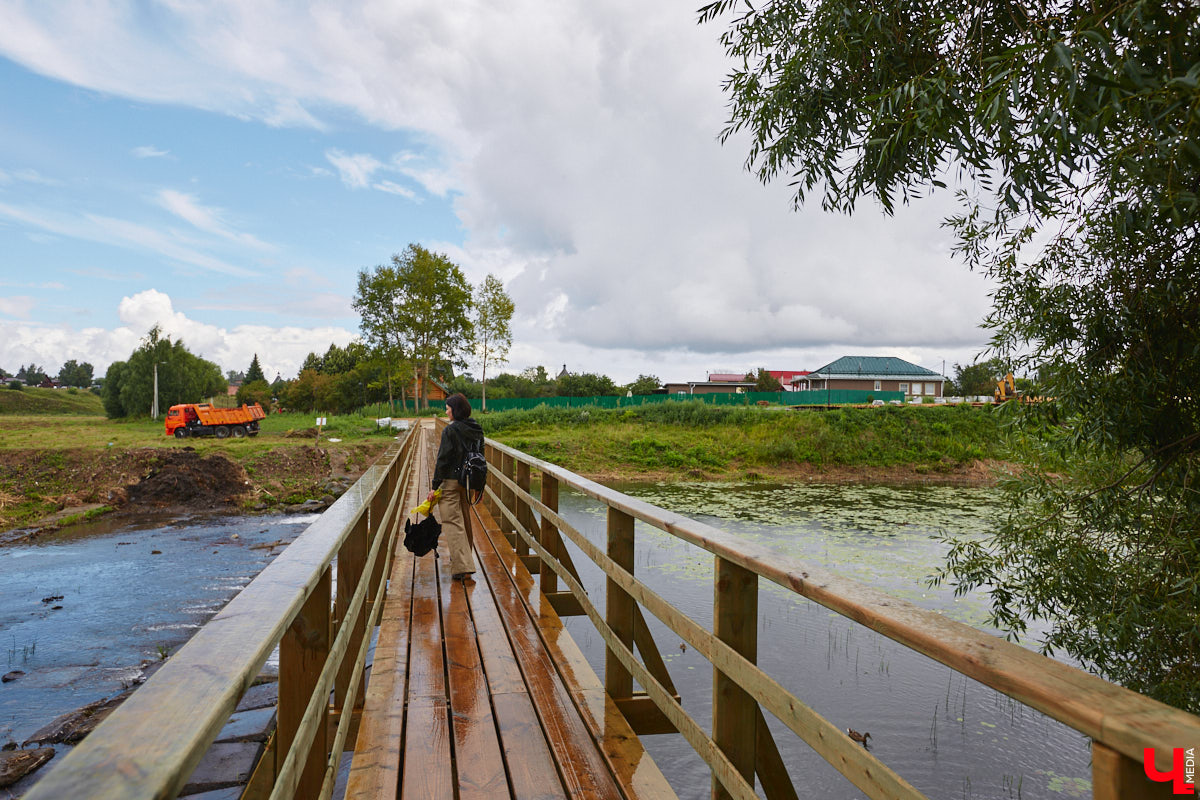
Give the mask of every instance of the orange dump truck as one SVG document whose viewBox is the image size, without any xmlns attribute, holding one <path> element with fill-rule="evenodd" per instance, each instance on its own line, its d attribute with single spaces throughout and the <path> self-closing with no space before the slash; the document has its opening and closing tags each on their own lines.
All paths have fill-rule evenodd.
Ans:
<svg viewBox="0 0 1200 800">
<path fill-rule="evenodd" d="M 170 407 L 165 419 L 165 430 L 167 435 L 173 435 L 177 438 L 186 438 L 190 436 L 213 436 L 222 439 L 232 436 L 236 438 L 256 435 L 259 431 L 259 420 L 265 419 L 265 413 L 259 403 L 249 406 L 243 404 L 240 408 L 224 409 L 204 403 L 201 404 L 181 404 Z"/>
</svg>

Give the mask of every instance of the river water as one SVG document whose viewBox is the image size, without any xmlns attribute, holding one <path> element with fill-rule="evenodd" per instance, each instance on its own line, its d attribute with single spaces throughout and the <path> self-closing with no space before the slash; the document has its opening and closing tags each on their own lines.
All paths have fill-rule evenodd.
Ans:
<svg viewBox="0 0 1200 800">
<path fill-rule="evenodd" d="M 139 678 L 141 663 L 172 653 L 249 582 L 280 550 L 271 543 L 290 541 L 316 519 L 316 515 L 284 517 L 215 517 L 180 520 L 149 519 L 117 530 L 109 520 L 86 524 L 43 535 L 29 543 L 0 547 L 0 672 L 21 671 L 26 675 L 0 686 L 0 744 L 11 738 L 21 742 L 54 717 L 121 691 Z"/>
<path fill-rule="evenodd" d="M 259 572 L 279 550 L 264 545 L 294 539 L 316 516 L 156 520 L 115 531 L 108 523 L 79 526 L 0 551 L 0 665 L 27 675 L 0 687 L 0 741 L 24 739 L 55 716 L 115 693 L 138 676 L 137 665 L 173 651 Z M 1091 796 L 1087 740 L 1073 731 L 825 609 L 764 581 L 760 593 L 759 665 L 838 727 L 871 732 L 872 751 L 931 798 L 1062 798 Z M 737 487 L 724 484 L 628 484 L 614 488 L 847 576 L 985 630 L 986 604 L 980 596 L 954 597 L 951 589 L 927 589 L 924 579 L 946 552 L 941 533 L 981 536 L 999 513 L 997 493 L 981 489 L 752 484 Z M 713 558 L 708 554 L 638 522 L 636 572 L 660 594 L 711 628 Z M 647 618 L 688 712 L 709 728 L 712 667 L 648 613 Z M 856 798 L 863 795 L 771 717 L 770 724 L 801 798 Z M 680 735 L 645 736 L 647 747 L 683 799 L 708 797 L 709 771 Z M 565 491 L 559 500 L 562 514 L 602 548 L 605 536 L 605 510 L 590 499 Z M 603 672 L 603 643 L 584 616 L 565 622 L 598 674 Z M 572 554 L 591 596 L 603 598 L 603 576 L 576 549 Z"/>
<path fill-rule="evenodd" d="M 763 579 L 759 584 L 759 666 L 838 727 L 871 732 L 871 752 L 930 798 L 1052 798 L 1091 797 L 1090 757 L 1086 738 L 1069 728 L 939 664 Z M 976 595 L 956 598 L 948 587 L 927 588 L 924 579 L 945 556 L 941 535 L 983 536 L 1001 510 L 995 490 L 946 487 L 775 485 L 756 483 L 740 486 L 724 484 L 627 484 L 613 488 L 841 574 L 988 632 L 986 598 Z M 713 556 L 639 522 L 636 527 L 636 573 L 671 603 L 711 630 L 713 595 Z M 646 617 L 686 709 L 708 731 L 711 727 L 712 666 L 648 613 Z M 769 724 L 801 798 L 858 798 L 864 795 L 768 713 Z M 675 734 L 644 737 L 648 750 L 683 798 L 708 798 L 710 773 L 683 738 Z M 593 542 L 604 548 L 606 512 L 602 506 L 578 494 L 562 492 L 559 511 Z M 570 617 L 565 623 L 598 674 L 603 674 L 604 644 L 586 617 Z M 573 545 L 569 545 L 590 596 L 603 599 L 603 576 Z"/>
</svg>

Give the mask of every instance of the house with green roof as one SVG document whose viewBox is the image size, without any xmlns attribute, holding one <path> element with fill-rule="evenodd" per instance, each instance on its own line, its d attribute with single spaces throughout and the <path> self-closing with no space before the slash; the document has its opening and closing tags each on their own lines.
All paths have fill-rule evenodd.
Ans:
<svg viewBox="0 0 1200 800">
<path fill-rule="evenodd" d="M 900 391 L 909 397 L 942 397 L 946 377 L 936 372 L 895 357 L 863 356 L 844 356 L 814 371 L 806 377 L 813 390 L 833 390 Z"/>
</svg>

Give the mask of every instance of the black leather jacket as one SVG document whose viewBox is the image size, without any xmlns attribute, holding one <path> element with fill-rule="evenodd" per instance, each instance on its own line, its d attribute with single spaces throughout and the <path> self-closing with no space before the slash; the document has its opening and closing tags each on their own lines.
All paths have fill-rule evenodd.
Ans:
<svg viewBox="0 0 1200 800">
<path fill-rule="evenodd" d="M 484 436 L 481 426 L 472 417 L 465 420 L 454 420 L 443 430 L 432 480 L 432 488 L 437 489 L 443 481 L 449 479 L 458 480 L 459 470 L 465 459 L 469 448 L 482 450 Z"/>
</svg>

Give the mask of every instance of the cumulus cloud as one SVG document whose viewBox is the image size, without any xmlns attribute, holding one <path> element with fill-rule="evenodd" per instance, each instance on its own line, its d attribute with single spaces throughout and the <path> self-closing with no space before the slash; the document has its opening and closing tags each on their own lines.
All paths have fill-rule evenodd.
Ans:
<svg viewBox="0 0 1200 800">
<path fill-rule="evenodd" d="M 142 158 L 157 158 L 169 156 L 169 151 L 159 149 L 153 146 L 147 145 L 133 148 L 131 152 L 135 157 Z"/>
<path fill-rule="evenodd" d="M 298 327 L 294 326 L 239 325 L 232 327 L 221 327 L 197 321 L 176 309 L 169 295 L 156 289 L 150 289 L 122 298 L 117 309 L 120 325 L 111 329 L 95 327 L 77 329 L 65 324 L 45 325 L 0 319 L 0 366 L 34 361 L 55 372 L 65 360 L 89 361 L 101 375 L 113 361 L 126 360 L 153 326 L 157 325 L 173 339 L 182 340 L 191 352 L 218 364 L 224 370 L 245 370 L 256 353 L 270 380 L 280 373 L 284 378 L 294 378 L 309 351 L 323 353 L 333 342 L 343 347 L 355 338 L 356 332 L 337 326 Z M 26 301 L 30 298 L 0 298 L 0 314 L 5 313 L 5 300 Z"/>
<path fill-rule="evenodd" d="M 954 353 L 964 359 L 986 341 L 978 325 L 988 305 L 988 284 L 952 261 L 940 219 L 952 208 L 938 195 L 889 219 L 863 203 L 853 218 L 830 216 L 813 207 L 793 214 L 784 184 L 764 187 L 742 169 L 746 142 L 717 143 L 727 103 L 719 87 L 729 68 L 719 44 L 720 25 L 697 26 L 693 2 L 497 3 L 467 0 L 422 5 L 310 3 L 302 14 L 281 0 L 251 4 L 228 1 L 205 4 L 172 3 L 154 12 L 168 15 L 174 36 L 164 39 L 139 5 L 91 3 L 66 13 L 51 3 L 11 8 L 0 34 L 0 53 L 50 76 L 140 100 L 180 103 L 280 125 L 322 128 L 324 112 L 351 110 L 372 126 L 403 131 L 429 144 L 428 154 L 326 150 L 343 186 L 416 196 L 403 179 L 435 196 L 449 196 L 465 234 L 457 249 L 475 281 L 487 270 L 507 276 L 518 310 L 519 358 L 565 352 L 595 361 L 687 364 L 742 358 L 817 359 L 824 353 Z"/>
</svg>

